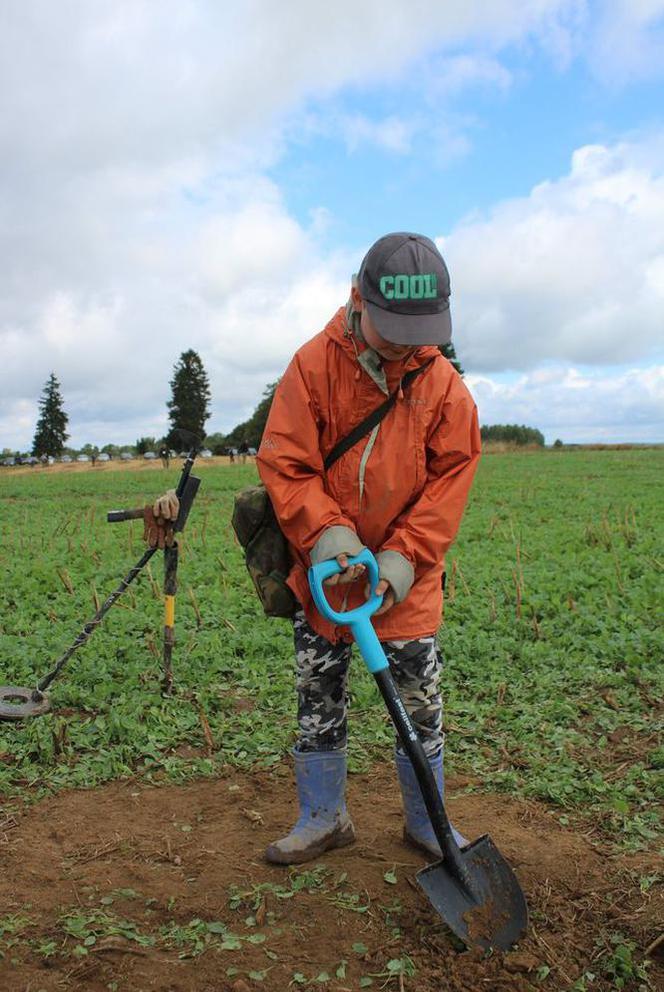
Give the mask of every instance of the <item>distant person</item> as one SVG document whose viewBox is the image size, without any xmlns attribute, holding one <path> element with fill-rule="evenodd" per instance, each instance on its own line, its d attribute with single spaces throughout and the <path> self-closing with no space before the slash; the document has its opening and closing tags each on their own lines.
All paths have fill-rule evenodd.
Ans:
<svg viewBox="0 0 664 992">
<path fill-rule="evenodd" d="M 159 456 L 161 459 L 163 468 L 169 469 L 170 461 L 170 450 L 166 445 L 162 445 L 159 451 Z"/>
<path fill-rule="evenodd" d="M 235 449 L 231 447 L 228 450 L 230 462 L 230 464 L 235 464 Z"/>
<path fill-rule="evenodd" d="M 249 451 L 249 446 L 247 440 L 243 439 L 240 443 L 238 447 L 238 451 L 240 458 L 241 464 L 245 464 L 246 462 L 247 455 Z"/>
<path fill-rule="evenodd" d="M 91 455 L 91 463 L 93 468 L 95 467 L 97 459 L 97 454 L 93 452 Z"/>
</svg>

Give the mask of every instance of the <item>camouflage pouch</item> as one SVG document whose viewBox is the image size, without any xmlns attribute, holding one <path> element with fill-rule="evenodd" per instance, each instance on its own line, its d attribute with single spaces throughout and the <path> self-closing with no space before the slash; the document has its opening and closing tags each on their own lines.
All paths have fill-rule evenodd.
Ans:
<svg viewBox="0 0 664 992">
<path fill-rule="evenodd" d="M 286 584 L 291 565 L 287 542 L 278 524 L 270 498 L 263 485 L 248 487 L 236 495 L 232 517 L 232 526 L 245 554 L 245 562 L 266 615 L 272 617 L 292 618 L 296 608 L 296 599 Z"/>
</svg>

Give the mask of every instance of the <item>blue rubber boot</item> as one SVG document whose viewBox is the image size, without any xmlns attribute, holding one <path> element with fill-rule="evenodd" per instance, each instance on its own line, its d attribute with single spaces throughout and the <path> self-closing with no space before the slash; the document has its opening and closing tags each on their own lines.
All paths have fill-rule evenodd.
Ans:
<svg viewBox="0 0 664 992">
<path fill-rule="evenodd" d="M 428 853 L 438 860 L 442 859 L 442 853 L 428 815 L 417 779 L 408 755 L 396 752 L 396 766 L 403 800 L 405 816 L 404 840 L 413 846 Z M 444 802 L 444 787 L 443 754 L 442 750 L 434 757 L 429 759 L 430 766 L 434 775 L 440 794 Z M 453 835 L 459 847 L 467 846 L 469 842 L 452 827 Z"/>
<path fill-rule="evenodd" d="M 347 812 L 345 801 L 346 767 L 346 753 L 342 750 L 323 752 L 303 752 L 293 751 L 300 815 L 291 833 L 267 847 L 265 856 L 268 862 L 285 865 L 303 863 L 318 857 L 327 850 L 348 845 L 354 842 L 355 836 L 353 825 Z"/>
</svg>

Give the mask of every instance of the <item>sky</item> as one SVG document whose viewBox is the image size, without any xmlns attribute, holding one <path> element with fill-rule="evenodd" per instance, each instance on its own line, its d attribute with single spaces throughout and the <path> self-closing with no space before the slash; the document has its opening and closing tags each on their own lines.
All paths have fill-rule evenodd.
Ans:
<svg viewBox="0 0 664 992">
<path fill-rule="evenodd" d="M 212 401 L 208 432 L 227 432 L 250 415 L 267 385 L 279 378 L 296 348 L 320 330 L 349 295 L 350 278 L 373 241 L 391 231 L 415 231 L 435 239 L 451 271 L 453 341 L 484 423 L 522 423 L 542 429 L 548 442 L 664 442 L 664 0 L 335 0 L 223 0 L 4 0 L 0 13 L 0 449 L 30 449 L 40 393 L 52 371 L 62 386 L 72 445 L 118 443 L 165 434 L 172 370 L 183 350 L 198 351 L 211 381 Z"/>
</svg>

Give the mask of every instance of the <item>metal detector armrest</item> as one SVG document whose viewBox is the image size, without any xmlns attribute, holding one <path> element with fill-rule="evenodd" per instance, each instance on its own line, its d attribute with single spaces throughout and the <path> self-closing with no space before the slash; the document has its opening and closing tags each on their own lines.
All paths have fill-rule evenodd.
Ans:
<svg viewBox="0 0 664 992">
<path fill-rule="evenodd" d="M 179 512 L 173 527 L 174 532 L 181 532 L 184 528 L 200 484 L 200 478 L 189 475 L 186 481 L 183 494 L 179 498 Z M 122 510 L 115 510 L 107 512 L 107 522 L 112 523 L 144 518 L 144 507 L 139 508 Z"/>
</svg>

